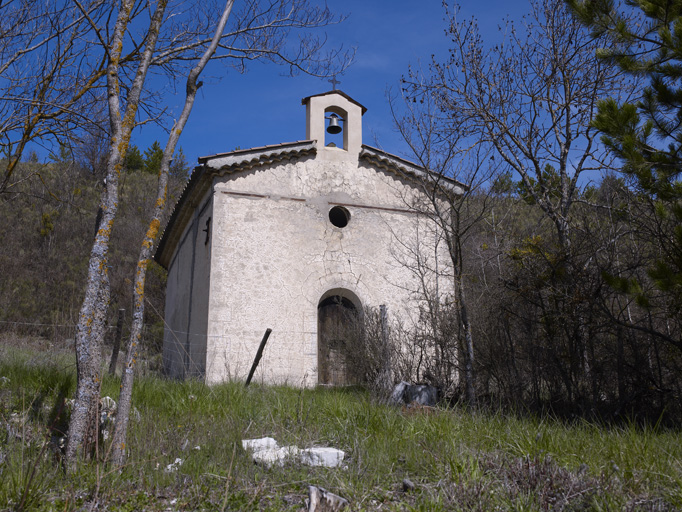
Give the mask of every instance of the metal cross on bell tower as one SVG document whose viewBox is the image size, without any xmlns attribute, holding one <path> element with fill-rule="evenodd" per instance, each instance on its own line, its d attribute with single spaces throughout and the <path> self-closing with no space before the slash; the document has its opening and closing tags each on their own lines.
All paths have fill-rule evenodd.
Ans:
<svg viewBox="0 0 682 512">
<path fill-rule="evenodd" d="M 329 80 L 329 84 L 330 82 L 333 86 L 333 90 L 337 90 L 337 88 L 336 86 L 341 83 L 341 82 L 336 79 L 336 75 L 334 75 L 332 79 L 333 80 Z"/>
</svg>

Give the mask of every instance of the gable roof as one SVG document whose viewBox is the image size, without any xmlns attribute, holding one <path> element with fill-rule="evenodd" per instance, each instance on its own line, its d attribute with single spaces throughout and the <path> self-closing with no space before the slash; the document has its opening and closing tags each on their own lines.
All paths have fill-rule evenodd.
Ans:
<svg viewBox="0 0 682 512">
<path fill-rule="evenodd" d="M 316 151 L 315 144 L 312 140 L 299 141 L 251 148 L 242 150 L 238 149 L 231 152 L 221 153 L 197 158 L 200 165 L 205 165 L 210 163 L 209 167 L 227 170 L 235 167 L 244 170 L 257 166 L 272 163 L 293 157 L 313 153 Z"/>
<path fill-rule="evenodd" d="M 340 95 L 352 103 L 360 107 L 363 115 L 367 112 L 367 108 L 352 98 L 347 94 L 340 90 L 337 89 L 305 97 L 301 101 L 301 105 L 306 105 L 311 98 L 329 95 L 332 94 L 336 94 Z"/>
<path fill-rule="evenodd" d="M 174 250 L 198 206 L 213 183 L 213 178 L 287 160 L 294 160 L 316 154 L 316 141 L 305 140 L 215 154 L 198 158 L 199 166 L 194 168 L 171 214 L 154 255 L 155 261 L 165 268 L 169 267 Z M 363 145 L 359 157 L 374 166 L 395 174 L 414 182 L 421 182 L 426 178 L 438 185 L 440 190 L 459 195 L 467 188 L 463 183 L 427 170 L 414 163 L 371 146 Z"/>
</svg>

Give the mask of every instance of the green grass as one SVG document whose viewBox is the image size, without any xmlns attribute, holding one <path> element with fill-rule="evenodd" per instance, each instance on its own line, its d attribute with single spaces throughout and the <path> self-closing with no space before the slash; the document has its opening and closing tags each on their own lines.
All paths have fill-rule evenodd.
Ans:
<svg viewBox="0 0 682 512">
<path fill-rule="evenodd" d="M 583 422 L 571 425 L 555 421 L 482 413 L 473 414 L 463 410 L 401 409 L 376 403 L 361 389 L 302 389 L 228 384 L 210 387 L 197 382 L 176 382 L 150 376 L 137 379 L 133 399 L 141 419 L 131 422 L 128 463 L 122 472 L 112 471 L 102 460 L 84 464 L 76 475 L 65 475 L 59 465 L 59 454 L 49 445 L 51 425 L 65 425 L 54 417 L 60 394 L 72 395 L 75 387 L 73 358 L 68 351 L 50 355 L 0 347 L 0 377 L 7 377 L 0 384 L 0 509 L 17 509 L 21 502 L 26 510 L 89 510 L 95 500 L 99 510 L 300 510 L 309 485 L 319 485 L 350 500 L 352 510 L 592 510 L 674 510 L 682 508 L 682 445 L 679 433 L 635 427 L 607 428 Z M 254 464 L 241 447 L 240 439 L 273 436 L 281 445 L 294 444 L 300 447 L 330 445 L 346 451 L 345 468 L 312 468 L 291 463 L 270 468 Z M 105 377 L 102 394 L 116 398 L 119 381 Z M 401 483 L 406 477 L 416 484 L 416 490 L 403 493 Z M 184 460 L 176 473 L 163 470 L 178 457 Z"/>
</svg>

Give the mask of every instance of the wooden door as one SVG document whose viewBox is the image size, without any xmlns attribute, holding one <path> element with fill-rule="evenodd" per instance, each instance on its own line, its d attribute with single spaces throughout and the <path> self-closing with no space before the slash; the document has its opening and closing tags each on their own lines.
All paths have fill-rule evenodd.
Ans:
<svg viewBox="0 0 682 512">
<path fill-rule="evenodd" d="M 352 384 L 349 378 L 349 352 L 352 348 L 354 325 L 357 316 L 355 308 L 349 300 L 339 296 L 333 296 L 321 302 L 318 308 L 318 383 L 327 385 L 340 386 Z"/>
</svg>

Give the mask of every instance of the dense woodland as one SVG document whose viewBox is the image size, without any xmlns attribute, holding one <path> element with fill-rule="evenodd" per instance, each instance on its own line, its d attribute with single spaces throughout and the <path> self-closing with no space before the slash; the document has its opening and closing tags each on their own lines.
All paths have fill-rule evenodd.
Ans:
<svg viewBox="0 0 682 512">
<path fill-rule="evenodd" d="M 444 300 L 425 287 L 421 324 L 394 326 L 392 339 L 412 348 L 394 356 L 394 378 L 407 376 L 436 384 L 451 403 L 550 412 L 559 416 L 672 422 L 682 418 L 682 207 L 681 163 L 682 75 L 682 2 L 648 1 L 617 16 L 613 2 L 573 2 L 571 11 L 560 1 L 532 3 L 530 20 L 522 27 L 506 26 L 507 44 L 489 47 L 481 38 L 474 21 L 457 19 L 456 10 L 448 11 L 450 51 L 444 61 L 434 58 L 429 68 L 406 71 L 401 84 L 404 103 L 395 103 L 396 123 L 414 153 L 407 156 L 442 175 L 457 177 L 469 190 L 433 218 L 443 227 L 454 273 L 455 295 Z M 42 163 L 29 154 L 13 165 L 17 153 L 5 154 L 2 169 L 9 169 L 0 198 L 0 329 L 61 339 L 72 337 L 83 300 L 98 211 L 105 189 L 107 151 L 81 137 Z M 155 205 L 157 177 L 164 151 L 157 144 L 144 151 L 129 147 L 116 185 L 120 201 L 109 245 L 108 261 L 111 296 L 106 322 L 113 327 L 118 308 L 132 309 L 132 287 L 141 240 Z M 162 330 L 164 272 L 152 265 L 146 284 L 144 348 L 158 355 Z M 172 206 L 187 177 L 188 165 L 178 154 L 171 168 L 170 202 Z"/>
</svg>

